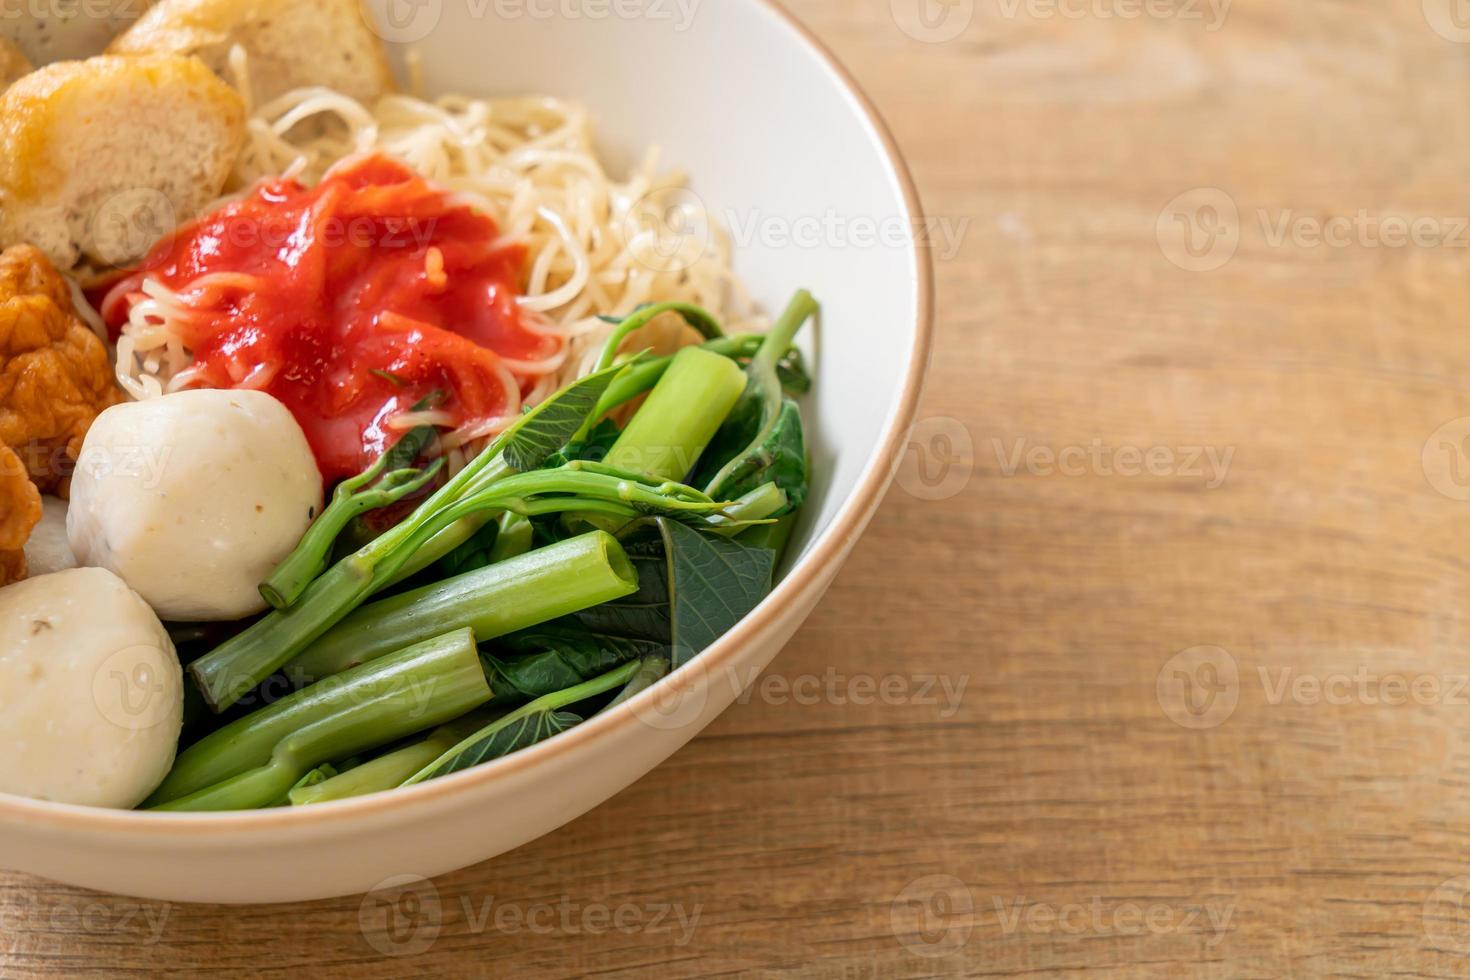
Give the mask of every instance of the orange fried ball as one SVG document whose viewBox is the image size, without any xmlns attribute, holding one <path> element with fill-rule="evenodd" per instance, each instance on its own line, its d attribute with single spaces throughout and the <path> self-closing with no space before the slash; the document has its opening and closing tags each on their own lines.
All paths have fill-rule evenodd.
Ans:
<svg viewBox="0 0 1470 980">
<path fill-rule="evenodd" d="M 104 409 L 123 400 L 104 343 L 74 312 L 67 283 L 38 249 L 22 244 L 0 252 L 0 442 L 16 452 L 39 491 L 65 494 L 70 473 L 92 420 Z"/>
<path fill-rule="evenodd" d="M 8 446 L 0 446 L 0 587 L 24 579 L 27 571 L 23 548 L 32 530 L 42 516 L 41 496 L 20 459 Z"/>
</svg>

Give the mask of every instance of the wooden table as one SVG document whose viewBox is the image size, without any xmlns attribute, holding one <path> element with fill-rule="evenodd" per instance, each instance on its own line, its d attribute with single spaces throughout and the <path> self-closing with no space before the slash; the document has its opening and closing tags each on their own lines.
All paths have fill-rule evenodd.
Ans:
<svg viewBox="0 0 1470 980">
<path fill-rule="evenodd" d="M 0 877 L 0 974 L 306 969 L 324 977 L 415 974 L 877 977 L 1086 971 L 1123 976 L 1467 975 L 1470 963 L 1470 451 L 1470 232 L 1464 161 L 1470 156 L 1470 33 L 1448 17 L 1449 3 L 1236 0 L 1222 21 L 1205 0 L 955 0 L 947 16 L 917 22 L 901 0 L 799 0 L 793 6 L 865 82 L 906 148 L 932 216 L 959 239 L 939 250 L 940 337 L 922 427 L 897 487 L 825 602 L 755 690 L 668 764 L 575 824 L 499 860 L 437 880 L 440 932 L 418 959 L 360 925 L 360 898 L 281 908 L 170 907 L 100 896 L 17 876 Z"/>
</svg>

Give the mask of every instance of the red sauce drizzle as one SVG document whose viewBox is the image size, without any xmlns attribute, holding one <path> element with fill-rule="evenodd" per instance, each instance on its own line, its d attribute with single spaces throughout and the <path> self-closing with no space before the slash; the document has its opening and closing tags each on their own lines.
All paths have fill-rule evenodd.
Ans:
<svg viewBox="0 0 1470 980">
<path fill-rule="evenodd" d="M 448 412 L 454 425 L 470 424 L 512 413 L 541 375 L 530 370 L 509 371 L 518 392 L 507 389 L 505 360 L 539 362 L 558 354 L 562 340 L 528 330 L 515 298 L 526 255 L 523 247 L 501 240 L 493 220 L 455 201 L 402 164 L 376 154 L 337 166 L 314 188 L 289 179 L 262 183 L 244 197 L 194 221 L 156 245 L 140 266 L 106 291 L 101 313 L 116 337 L 149 276 L 183 296 L 188 308 L 181 329 L 198 371 L 192 385 L 213 388 L 257 387 L 280 399 L 302 425 L 328 484 L 361 471 L 399 437 L 386 421 L 436 392 L 446 396 L 434 407 Z"/>
</svg>

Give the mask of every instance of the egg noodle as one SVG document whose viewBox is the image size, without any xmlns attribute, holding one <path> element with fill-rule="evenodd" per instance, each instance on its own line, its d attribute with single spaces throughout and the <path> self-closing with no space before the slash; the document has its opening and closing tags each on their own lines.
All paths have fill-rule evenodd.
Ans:
<svg viewBox="0 0 1470 980">
<path fill-rule="evenodd" d="M 563 340 L 553 358 L 536 362 L 504 361 L 507 415 L 473 422 L 445 436 L 446 449 L 494 435 L 521 409 L 521 384 L 529 386 L 528 405 L 589 370 L 612 326 L 601 317 L 623 317 L 644 304 L 676 300 L 703 305 L 735 331 L 763 329 L 744 288 L 732 272 L 729 242 L 679 173 L 659 172 L 658 150 L 650 150 L 626 181 L 611 180 L 594 150 L 588 113 L 580 104 L 551 97 L 482 99 L 447 94 L 431 101 L 403 94 L 389 94 L 370 107 L 326 88 L 303 88 L 250 109 L 247 141 L 237 161 L 230 188 L 238 195 L 264 178 L 291 177 L 312 185 L 339 162 L 376 150 L 402 161 L 470 207 L 489 215 L 508 239 L 525 245 L 528 256 L 520 303 L 527 329 Z M 225 284 L 208 275 L 175 292 L 146 277 L 117 344 L 117 379 L 128 393 L 139 400 L 190 386 L 192 358 L 177 327 L 191 315 L 190 302 Z M 670 348 L 683 343 L 681 325 L 655 322 L 636 342 L 641 347 Z M 230 60 L 237 86 L 251 104 L 244 53 L 237 49 Z M 397 428 L 445 420 L 404 414 L 391 422 Z M 104 303 L 104 312 L 123 297 L 113 292 Z M 239 387 L 251 387 L 254 375 L 236 379 Z"/>
</svg>

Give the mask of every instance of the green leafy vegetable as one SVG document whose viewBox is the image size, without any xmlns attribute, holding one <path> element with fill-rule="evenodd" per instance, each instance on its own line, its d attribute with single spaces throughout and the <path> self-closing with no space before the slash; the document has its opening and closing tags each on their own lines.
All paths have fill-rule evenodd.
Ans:
<svg viewBox="0 0 1470 980">
<path fill-rule="evenodd" d="M 408 433 L 360 475 L 344 481 L 335 489 L 331 503 L 315 521 L 293 551 L 260 585 L 260 593 L 274 609 L 285 609 L 299 599 L 314 578 L 326 568 L 335 542 L 349 523 L 364 513 L 387 507 L 423 489 L 431 483 L 443 465 L 442 458 L 421 469 L 413 467 L 415 460 L 437 435 L 433 427 L 418 427 Z"/>
<path fill-rule="evenodd" d="M 771 551 L 695 529 L 677 521 L 659 518 L 635 524 L 622 538 L 624 550 L 639 575 L 636 593 L 505 637 L 498 644 L 504 653 L 523 656 L 494 661 L 496 673 L 506 683 L 497 688 L 503 697 L 507 685 L 526 696 L 539 696 L 623 662 L 658 654 L 681 666 L 732 627 L 769 593 L 776 555 Z"/>
<path fill-rule="evenodd" d="M 708 491 L 727 499 L 741 496 L 766 483 L 774 483 L 787 494 L 789 509 L 801 507 L 808 489 L 806 453 L 799 407 L 784 395 L 777 365 L 788 353 L 795 334 L 817 309 L 816 301 L 804 290 L 795 296 L 754 355 L 746 369 L 748 381 L 743 395 L 711 442 L 693 480 Z"/>
<path fill-rule="evenodd" d="M 546 739 L 581 723 L 581 717 L 561 709 L 605 693 L 627 683 L 638 671 L 640 664 L 635 662 L 584 683 L 542 697 L 506 715 L 467 738 L 404 783 L 410 785 L 456 772 L 493 760 Z"/>
<path fill-rule="evenodd" d="M 540 468 L 555 454 L 571 441 L 591 415 L 600 397 L 614 378 L 626 365 L 602 369 L 574 383 L 540 404 L 520 420 L 507 434 L 502 451 L 506 463 L 514 470 L 524 472 Z"/>
</svg>

